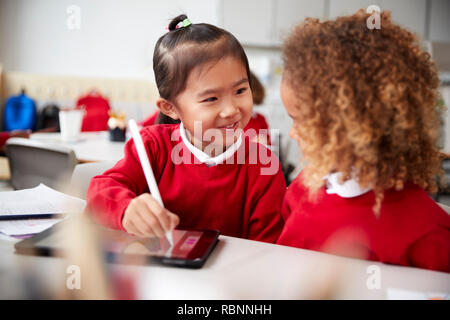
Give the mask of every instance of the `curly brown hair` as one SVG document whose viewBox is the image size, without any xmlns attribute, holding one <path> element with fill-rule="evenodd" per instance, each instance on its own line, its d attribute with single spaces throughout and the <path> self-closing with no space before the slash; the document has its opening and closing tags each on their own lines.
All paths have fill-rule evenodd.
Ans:
<svg viewBox="0 0 450 320">
<path fill-rule="evenodd" d="M 389 12 L 380 12 L 381 29 L 368 29 L 366 22 L 370 15 L 361 10 L 353 15 L 322 22 L 309 18 L 295 28 L 283 45 L 284 79 L 295 93 L 298 102 L 296 106 L 299 116 L 295 130 L 301 141 L 304 158 L 307 164 L 304 170 L 305 183 L 313 194 L 324 185 L 323 177 L 331 172 L 342 172 L 343 181 L 350 179 L 355 174 L 361 187 L 371 187 L 375 193 L 374 212 L 378 214 L 385 190 L 392 188 L 402 190 L 406 182 L 412 182 L 431 192 L 436 192 L 436 176 L 440 171 L 440 158 L 437 144 L 440 122 L 440 115 L 437 105 L 437 90 L 439 83 L 436 68 L 428 53 L 421 50 L 417 36 L 392 22 Z"/>
</svg>

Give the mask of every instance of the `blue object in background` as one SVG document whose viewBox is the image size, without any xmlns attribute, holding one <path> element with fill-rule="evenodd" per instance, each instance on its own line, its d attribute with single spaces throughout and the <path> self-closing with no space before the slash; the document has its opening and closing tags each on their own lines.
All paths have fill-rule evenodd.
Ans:
<svg viewBox="0 0 450 320">
<path fill-rule="evenodd" d="M 4 112 L 4 123 L 3 130 L 7 131 L 18 130 L 28 130 L 26 129 L 34 130 L 36 125 L 37 116 L 36 111 L 36 106 L 34 101 L 25 94 L 24 89 L 20 95 L 10 97 L 7 101 L 5 105 Z"/>
</svg>

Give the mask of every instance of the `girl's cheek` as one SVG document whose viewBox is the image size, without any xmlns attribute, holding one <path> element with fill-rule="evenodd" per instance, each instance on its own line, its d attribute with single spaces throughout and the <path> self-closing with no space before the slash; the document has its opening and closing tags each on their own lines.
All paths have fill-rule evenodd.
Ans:
<svg viewBox="0 0 450 320">
<path fill-rule="evenodd" d="M 296 135 L 295 130 L 292 126 L 289 132 L 289 136 L 293 139 L 296 140 Z"/>
<path fill-rule="evenodd" d="M 294 126 L 292 126 L 289 132 L 289 136 L 296 141 L 297 141 L 297 142 L 300 147 L 301 143 L 300 138 Z"/>
</svg>

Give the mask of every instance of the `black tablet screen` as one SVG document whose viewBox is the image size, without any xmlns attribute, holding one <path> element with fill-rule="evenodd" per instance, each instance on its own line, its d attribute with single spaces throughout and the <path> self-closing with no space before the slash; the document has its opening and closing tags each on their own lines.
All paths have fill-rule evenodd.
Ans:
<svg viewBox="0 0 450 320">
<path fill-rule="evenodd" d="M 167 239 L 153 238 L 139 238 L 120 231 L 106 232 L 107 235 L 104 242 L 106 251 L 118 254 L 133 255 L 145 255 L 172 258 L 187 259 L 201 239 L 204 232 L 200 231 L 178 230 L 173 230 L 173 237 L 174 245 L 171 247 Z M 65 240 L 60 232 L 54 232 L 34 244 L 38 247 L 46 247 L 52 249 L 58 249 L 68 247 L 64 244 Z"/>
<path fill-rule="evenodd" d="M 125 233 L 117 234 L 117 236 L 107 242 L 107 251 L 122 254 L 130 254 L 134 255 L 136 254 L 166 257 L 183 259 L 187 259 L 190 254 L 202 237 L 203 232 L 201 231 L 173 230 L 173 239 L 174 245 L 171 247 L 167 239 L 153 238 L 139 238 L 131 236 Z"/>
</svg>

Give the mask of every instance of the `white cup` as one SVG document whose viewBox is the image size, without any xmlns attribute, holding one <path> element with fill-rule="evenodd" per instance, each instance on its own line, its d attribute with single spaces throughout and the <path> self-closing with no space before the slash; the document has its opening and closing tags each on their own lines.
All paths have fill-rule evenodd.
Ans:
<svg viewBox="0 0 450 320">
<path fill-rule="evenodd" d="M 60 128 L 61 134 L 61 139 L 64 141 L 75 141 L 78 139 L 81 128 L 84 110 L 71 109 L 72 110 L 61 110 L 59 113 Z"/>
</svg>

